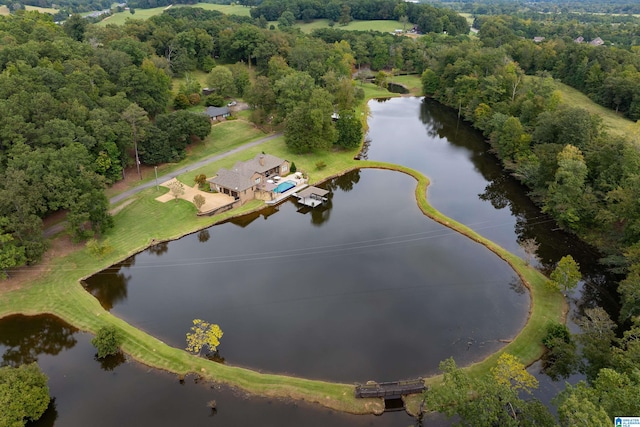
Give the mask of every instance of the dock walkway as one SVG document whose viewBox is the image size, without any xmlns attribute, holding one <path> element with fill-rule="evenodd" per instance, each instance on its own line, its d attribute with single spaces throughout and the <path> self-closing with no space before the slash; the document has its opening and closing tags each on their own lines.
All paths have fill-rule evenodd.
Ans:
<svg viewBox="0 0 640 427">
<path fill-rule="evenodd" d="M 426 388 L 426 387 L 422 378 L 418 378 L 412 380 L 388 382 L 380 382 L 382 383 L 373 382 L 362 385 L 360 384 L 356 385 L 355 392 L 355 398 L 369 398 L 382 397 L 386 399 L 396 399 L 400 398 L 404 395 L 422 393 Z"/>
</svg>

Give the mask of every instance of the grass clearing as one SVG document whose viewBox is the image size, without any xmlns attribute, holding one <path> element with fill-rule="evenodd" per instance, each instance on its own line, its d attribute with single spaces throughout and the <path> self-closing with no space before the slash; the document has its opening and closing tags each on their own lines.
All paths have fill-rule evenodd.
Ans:
<svg viewBox="0 0 640 427">
<path fill-rule="evenodd" d="M 207 10 L 215 10 L 223 13 L 229 15 L 250 16 L 250 12 L 251 8 L 240 5 L 234 4 L 236 5 L 211 4 L 212 3 L 198 3 L 190 7 L 198 7 Z"/>
<path fill-rule="evenodd" d="M 466 13 L 458 12 L 458 16 L 459 15 L 465 18 L 470 27 L 471 26 L 472 26 L 474 22 L 474 18 L 473 14 L 469 13 Z"/>
<path fill-rule="evenodd" d="M 632 132 L 631 128 L 635 123 L 612 110 L 602 106 L 596 103 L 579 91 L 556 80 L 556 85 L 562 96 L 562 103 L 572 107 L 579 107 L 585 109 L 591 113 L 599 115 L 602 119 L 604 124 L 612 134 L 620 136 L 628 135 Z"/>
<path fill-rule="evenodd" d="M 207 79 L 208 73 L 201 70 L 194 70 L 186 73 L 185 76 L 172 78 L 172 92 L 177 95 L 180 85 L 184 84 L 188 76 L 190 79 L 194 79 L 198 81 L 202 88 L 207 87 Z"/>
<path fill-rule="evenodd" d="M 101 21 L 96 24 L 104 27 L 109 24 L 119 25 L 123 25 L 126 21 L 128 19 L 145 20 L 153 16 L 161 14 L 167 7 L 156 7 L 158 8 L 144 9 L 135 9 L 135 13 L 131 14 L 129 10 L 124 11 L 115 13 Z"/>
<path fill-rule="evenodd" d="M 395 76 L 390 79 L 390 82 L 400 84 L 404 86 L 409 90 L 412 95 L 417 96 L 422 96 L 422 84 L 420 75 L 402 75 L 400 76 Z"/>
<path fill-rule="evenodd" d="M 59 12 L 59 9 L 51 8 L 38 7 L 34 6 L 25 5 L 25 10 L 30 11 L 37 11 L 41 13 L 44 13 L 54 15 Z"/>
<path fill-rule="evenodd" d="M 337 24 L 332 28 L 353 31 L 376 31 L 393 33 L 397 29 L 402 29 L 403 25 L 400 21 L 394 20 L 372 20 L 368 21 L 351 21 L 348 25 L 344 26 Z M 330 28 L 328 19 L 318 19 L 308 23 L 298 21 L 295 26 L 300 28 L 303 33 L 311 33 L 314 29 Z M 403 27 L 407 30 L 413 28 L 413 24 L 408 23 Z M 272 21 L 269 23 L 277 26 L 277 21 Z"/>
<path fill-rule="evenodd" d="M 178 5 L 166 7 L 166 6 L 148 9 L 135 9 L 135 14 L 132 15 L 129 10 L 112 14 L 111 16 L 99 22 L 98 25 L 104 26 L 108 24 L 123 25 L 127 19 L 136 19 L 145 20 L 153 16 L 161 14 L 165 10 L 171 7 L 198 7 L 207 10 L 216 10 L 226 14 L 233 14 L 243 16 L 250 16 L 250 8 L 238 5 L 224 5 L 204 3 L 198 3 L 194 5 Z"/>
</svg>

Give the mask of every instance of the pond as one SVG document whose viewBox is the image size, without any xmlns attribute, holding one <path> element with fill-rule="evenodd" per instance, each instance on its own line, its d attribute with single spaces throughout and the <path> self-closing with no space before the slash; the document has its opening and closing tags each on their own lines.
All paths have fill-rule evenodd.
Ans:
<svg viewBox="0 0 640 427">
<path fill-rule="evenodd" d="M 414 168 L 429 177 L 428 199 L 431 205 L 446 215 L 467 225 L 511 252 L 524 258 L 526 255 L 520 244 L 525 240 L 535 238 L 539 245 L 536 255 L 543 270 L 551 269 L 561 257 L 570 254 L 579 262 L 584 281 L 584 297 L 578 305 L 597 304 L 606 308 L 616 319 L 617 301 L 607 283 L 615 283 L 598 261 L 601 255 L 593 248 L 573 236 L 560 230 L 555 222 L 532 202 L 527 195 L 527 189 L 503 170 L 497 158 L 491 154 L 482 134 L 457 118 L 456 112 L 434 101 L 413 97 L 390 98 L 381 102 L 373 100 L 368 103 L 371 114 L 366 155 L 369 160 L 384 161 Z"/>
<path fill-rule="evenodd" d="M 293 201 L 144 251 L 123 263 L 88 279 L 85 286 L 113 313 L 171 345 L 183 348 L 192 319 L 199 318 L 219 324 L 224 332 L 219 351 L 226 362 L 263 371 L 345 382 L 403 379 L 436 373 L 439 361 L 454 355 L 461 365 L 479 360 L 502 346 L 524 326 L 530 300 L 511 268 L 487 249 L 424 216 L 415 204 L 415 179 L 396 172 L 377 170 L 360 170 L 328 182 L 324 186 L 332 192 L 327 206 L 301 211 Z"/>
</svg>

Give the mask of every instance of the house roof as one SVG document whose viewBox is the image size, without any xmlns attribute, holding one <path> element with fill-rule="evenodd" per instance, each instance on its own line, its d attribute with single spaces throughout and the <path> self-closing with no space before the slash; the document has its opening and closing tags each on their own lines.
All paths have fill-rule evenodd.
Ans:
<svg viewBox="0 0 640 427">
<path fill-rule="evenodd" d="M 206 110 L 205 114 L 208 116 L 213 118 L 227 114 L 229 114 L 230 111 L 228 107 L 224 106 L 225 107 L 215 107 L 211 106 L 206 109 Z"/>
<path fill-rule="evenodd" d="M 329 191 L 312 186 L 310 186 L 298 192 L 297 195 L 300 197 L 306 198 L 309 197 L 314 194 L 320 197 L 323 197 L 330 193 Z"/>
<path fill-rule="evenodd" d="M 254 186 L 254 183 L 249 177 L 243 176 L 236 172 L 221 168 L 218 172 L 216 176 L 208 180 L 210 182 L 219 186 L 236 191 L 243 191 L 250 188 Z"/>
<path fill-rule="evenodd" d="M 598 37 L 594 39 L 590 42 L 590 44 L 595 46 L 599 46 L 604 44 L 604 41 L 599 37 Z"/>
<path fill-rule="evenodd" d="M 275 156 L 267 154 L 257 154 L 254 158 L 244 162 L 239 162 L 235 164 L 232 170 L 246 177 L 250 177 L 256 172 L 261 174 L 279 166 L 285 161 Z M 260 163 L 262 158 L 262 164 Z"/>
</svg>

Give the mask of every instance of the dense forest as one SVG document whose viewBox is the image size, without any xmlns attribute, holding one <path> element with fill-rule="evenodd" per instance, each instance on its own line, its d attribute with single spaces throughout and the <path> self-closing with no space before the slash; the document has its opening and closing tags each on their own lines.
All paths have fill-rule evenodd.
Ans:
<svg viewBox="0 0 640 427">
<path fill-rule="evenodd" d="M 589 24 L 571 29 L 571 22 L 529 20 L 516 16 L 478 17 L 479 35 L 471 38 L 450 11 L 389 1 L 339 3 L 341 17 L 406 18 L 430 34 L 415 38 L 372 32 L 346 31 L 337 26 L 306 35 L 292 27 L 266 29 L 266 14 L 273 13 L 277 20 L 285 13 L 304 19 L 303 11 L 313 9 L 316 17 L 330 17 L 332 3 L 266 0 L 252 10 L 252 17 L 235 17 L 196 8 L 172 8 L 147 20 L 130 20 L 123 26 L 98 27 L 75 15 L 58 27 L 49 16 L 23 11 L 0 18 L 0 250 L 0 270 L 37 262 L 47 246 L 42 233 L 42 217 L 65 209 L 70 231 L 78 240 L 99 234 L 112 225 L 103 187 L 118 180 L 137 156 L 146 165 L 183 159 L 188 143 L 208 136 L 210 125 L 206 116 L 185 110 L 192 105 L 218 105 L 230 96 L 244 98 L 252 108 L 251 118 L 257 125 L 284 129 L 287 147 L 298 153 L 357 146 L 362 138 L 362 127 L 353 110 L 364 94 L 352 78 L 354 71 L 384 87 L 396 71 L 420 74 L 425 94 L 450 107 L 484 133 L 503 165 L 530 189 L 531 197 L 564 228 L 595 244 L 606 257 L 602 261 L 626 277 L 619 286 L 621 315 L 613 322 L 602 309 L 591 308 L 580 321 L 584 334 L 573 338 L 562 326 L 551 331 L 546 344 L 554 364 L 550 371 L 561 377 L 579 369 L 587 375 L 588 383 L 568 388 L 558 399 L 560 422 L 567 426 L 584 416 L 597 426 L 614 415 L 639 413 L 640 363 L 640 160 L 637 135 L 626 138 L 606 129 L 599 118 L 579 108 L 563 105 L 553 79 L 561 80 L 632 120 L 640 119 L 640 61 L 636 44 L 594 46 L 574 41 L 575 34 L 591 37 Z M 201 86 L 188 77 L 193 70 L 206 71 L 214 94 L 201 100 Z M 453 408 L 464 417 L 468 400 L 435 399 L 430 403 L 446 412 Z M 548 421 L 546 410 L 533 402 L 515 400 L 518 411 Z M 492 407 L 498 419 L 509 425 L 525 425 L 522 417 L 506 416 L 499 399 Z M 495 398 L 502 389 L 485 385 L 478 395 Z M 623 24 L 612 27 L 611 40 L 629 31 Z M 172 76 L 186 77 L 176 93 L 171 91 Z M 454 364 L 445 366 L 449 379 L 461 378 Z M 378 6 L 368 11 L 357 9 L 363 4 Z M 330 120 L 332 112 L 340 112 L 337 123 Z M 531 39 L 542 34 L 546 40 L 536 43 Z"/>
</svg>

